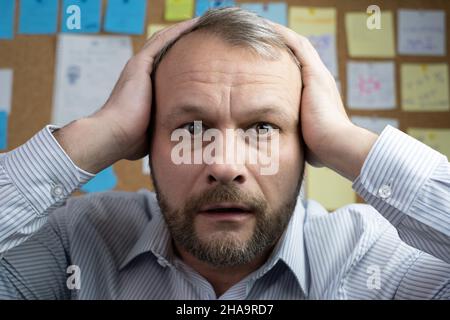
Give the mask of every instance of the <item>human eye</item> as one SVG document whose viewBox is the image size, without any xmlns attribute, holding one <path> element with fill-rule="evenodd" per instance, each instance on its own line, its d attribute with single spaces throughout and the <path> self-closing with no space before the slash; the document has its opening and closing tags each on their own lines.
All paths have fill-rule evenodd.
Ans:
<svg viewBox="0 0 450 320">
<path fill-rule="evenodd" d="M 256 134 L 259 136 L 263 136 L 268 137 L 274 134 L 275 131 L 279 129 L 277 126 L 267 122 L 258 122 L 251 126 L 250 129 Z"/>
<path fill-rule="evenodd" d="M 193 136 L 202 135 L 206 129 L 206 126 L 201 122 L 203 121 L 193 121 L 184 124 L 179 128 L 186 130 Z"/>
</svg>

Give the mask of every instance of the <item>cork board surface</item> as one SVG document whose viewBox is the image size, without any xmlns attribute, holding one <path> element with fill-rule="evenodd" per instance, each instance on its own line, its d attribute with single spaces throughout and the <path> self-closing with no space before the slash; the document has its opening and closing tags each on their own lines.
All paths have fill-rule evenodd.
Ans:
<svg viewBox="0 0 450 320">
<path fill-rule="evenodd" d="M 55 56 L 57 39 L 56 35 L 47 36 L 41 35 L 34 36 L 17 34 L 18 24 L 18 4 L 16 10 L 16 32 L 13 40 L 0 40 L 0 68 L 12 68 L 14 73 L 12 107 L 9 119 L 8 142 L 8 151 L 24 143 L 51 121 L 51 116 L 55 68 Z M 396 68 L 396 90 L 397 108 L 393 110 L 373 110 L 369 111 L 357 110 L 348 110 L 349 115 L 388 117 L 399 119 L 400 129 L 405 130 L 409 127 L 440 128 L 450 128 L 450 111 L 440 112 L 405 112 L 400 109 L 400 81 L 399 76 L 400 64 L 404 62 L 426 63 L 441 62 L 449 63 L 450 41 L 449 37 L 450 15 L 450 0 L 379 0 L 375 3 L 383 10 L 391 10 L 394 14 L 394 31 L 396 31 L 396 10 L 400 8 L 427 9 L 442 9 L 446 11 L 446 24 L 447 28 L 446 51 L 447 55 L 442 57 L 422 56 L 397 56 L 392 59 L 380 59 L 394 61 Z M 346 12 L 353 11 L 365 12 L 367 7 L 372 4 L 373 0 L 360 0 L 356 1 L 340 0 L 287 0 L 288 6 L 304 6 L 335 7 L 337 11 L 337 45 L 339 68 L 339 78 L 341 82 L 343 97 L 345 104 L 346 80 L 346 63 L 350 58 L 347 51 L 344 18 Z M 113 166 L 118 178 L 117 190 L 135 191 L 141 188 L 152 188 L 149 177 L 142 174 L 142 166 L 141 161 L 120 161 Z M 151 0 L 147 7 L 146 24 L 167 23 L 164 19 L 164 0 Z M 131 36 L 135 53 L 146 41 L 146 34 L 139 36 Z M 353 61 L 364 60 L 381 60 L 376 58 L 352 59 Z M 265 2 L 249 0 L 240 2 Z M 106 4 L 104 0 L 103 7 L 104 13 Z"/>
</svg>

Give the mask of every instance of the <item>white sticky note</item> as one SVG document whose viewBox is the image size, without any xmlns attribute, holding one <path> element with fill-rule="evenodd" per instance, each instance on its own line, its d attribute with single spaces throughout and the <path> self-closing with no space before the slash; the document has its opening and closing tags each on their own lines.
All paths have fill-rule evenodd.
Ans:
<svg viewBox="0 0 450 320">
<path fill-rule="evenodd" d="M 347 106 L 354 109 L 391 109 L 395 108 L 396 101 L 394 71 L 394 62 L 347 62 Z"/>
<path fill-rule="evenodd" d="M 57 49 L 55 85 L 53 105 L 52 123 L 62 126 L 76 119 L 90 115 L 104 104 L 109 96 L 125 64 L 132 55 L 132 47 L 130 38 L 126 36 L 103 36 L 81 35 L 64 34 L 59 35 Z"/>
<path fill-rule="evenodd" d="M 385 128 L 385 127 L 389 125 L 393 127 L 398 128 L 399 126 L 399 122 L 397 119 L 391 118 L 376 117 L 358 116 L 352 116 L 351 121 L 356 125 L 371 131 L 377 134 L 381 134 L 381 133 Z"/>
<path fill-rule="evenodd" d="M 150 167 L 149 164 L 149 156 L 144 156 L 146 157 L 142 158 L 142 173 L 145 175 L 150 175 L 151 173 Z"/>
<path fill-rule="evenodd" d="M 12 97 L 13 77 L 13 70 L 11 69 L 0 69 L 0 109 L 1 111 L 5 111 L 9 114 L 11 110 Z"/>
<path fill-rule="evenodd" d="M 445 11 L 441 10 L 420 10 L 400 9 L 398 12 L 398 50 L 400 54 L 409 55 L 431 55 L 442 56 L 446 54 L 446 41 Z"/>
</svg>

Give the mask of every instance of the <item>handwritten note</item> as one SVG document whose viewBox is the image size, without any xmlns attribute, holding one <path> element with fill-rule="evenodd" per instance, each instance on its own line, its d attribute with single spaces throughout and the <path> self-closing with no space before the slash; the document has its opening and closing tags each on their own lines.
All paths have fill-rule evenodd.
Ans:
<svg viewBox="0 0 450 320">
<path fill-rule="evenodd" d="M 402 101 L 402 108 L 406 111 L 444 111 L 449 110 L 449 95 L 448 64 L 441 63 L 427 64 L 412 64 L 406 63 L 401 65 L 401 79 Z"/>
<path fill-rule="evenodd" d="M 61 26 L 62 32 L 85 33 L 96 33 L 100 31 L 101 10 L 102 4 L 101 0 L 64 0 L 62 8 L 62 17 Z M 80 9 L 80 29 L 72 28 L 68 28 L 67 23 L 70 19 L 70 18 L 74 13 L 66 9 L 73 5 L 77 5 Z"/>
<path fill-rule="evenodd" d="M 230 7 L 235 6 L 235 1 L 233 0 L 198 0 L 196 1 L 195 12 L 195 16 L 200 16 L 204 14 L 208 9 L 217 8 Z"/>
<path fill-rule="evenodd" d="M 427 129 L 423 128 L 408 128 L 407 133 L 422 142 L 426 144 L 432 148 L 447 156 L 447 159 L 450 160 L 450 129 L 439 129 L 431 128 Z"/>
<path fill-rule="evenodd" d="M 165 20 L 170 21 L 175 21 L 186 20 L 192 18 L 194 9 L 194 0 L 165 0 Z"/>
<path fill-rule="evenodd" d="M 266 19 L 268 19 L 279 24 L 287 26 L 287 4 L 283 2 L 271 2 L 269 3 L 244 3 L 240 4 L 240 7 L 246 10 L 251 11 Z"/>
<path fill-rule="evenodd" d="M 81 188 L 81 190 L 88 193 L 97 192 L 102 192 L 114 189 L 117 184 L 117 177 L 112 166 L 110 166 L 100 172 L 93 178 Z"/>
<path fill-rule="evenodd" d="M 4 150 L 7 149 L 7 142 L 8 124 L 8 114 L 6 111 L 0 110 L 0 150 Z"/>
<path fill-rule="evenodd" d="M 114 1 L 108 1 L 108 4 L 105 16 L 104 30 L 108 32 L 127 34 L 143 34 L 145 23 L 147 0 L 135 0 L 131 1 L 127 0 L 116 0 Z"/>
<path fill-rule="evenodd" d="M 170 26 L 170 24 L 149 24 L 147 28 L 147 38 L 150 38 L 153 34 Z"/>
<path fill-rule="evenodd" d="M 368 14 L 357 12 L 346 13 L 345 21 L 348 49 L 350 56 L 355 57 L 395 57 L 395 50 L 393 26 L 393 19 L 391 11 L 383 10 L 381 13 L 381 29 L 368 29 L 367 24 Z"/>
<path fill-rule="evenodd" d="M 400 54 L 409 55 L 435 55 L 440 56 L 445 55 L 446 49 L 445 38 L 446 40 L 445 11 L 441 10 L 418 10 L 400 9 L 398 12 L 398 49 Z"/>
<path fill-rule="evenodd" d="M 19 29 L 19 33 L 24 34 L 54 34 L 57 30 L 58 1 L 59 0 L 21 0 L 20 3 Z"/>
<path fill-rule="evenodd" d="M 372 63 L 360 62 L 347 62 L 347 104 L 350 108 L 359 109 L 391 109 L 395 108 L 396 97 L 395 93 L 394 62 L 376 62 Z"/>
<path fill-rule="evenodd" d="M 0 39 L 13 39 L 14 35 L 14 27 L 15 5 L 15 0 L 2 0 L 0 3 Z"/>
<path fill-rule="evenodd" d="M 381 134 L 385 127 L 389 125 L 393 127 L 398 128 L 399 126 L 399 122 L 397 119 L 391 118 L 374 117 L 358 116 L 352 116 L 351 121 L 356 125 L 371 131 L 377 134 Z"/>
<path fill-rule="evenodd" d="M 58 37 L 56 64 L 56 70 L 52 120 L 54 124 L 62 126 L 73 120 L 89 115 L 102 106 L 107 99 L 123 67 L 132 54 L 131 39 L 125 36 L 103 36 L 63 34 Z"/>
<path fill-rule="evenodd" d="M 292 6 L 289 10 L 289 27 L 293 30 L 302 35 L 308 37 L 314 47 L 318 52 L 322 60 L 332 74 L 336 77 L 338 76 L 337 54 L 336 45 L 336 8 L 326 8 L 304 7 Z"/>
<path fill-rule="evenodd" d="M 356 196 L 352 188 L 352 183 L 328 168 L 317 168 L 307 165 L 306 170 L 306 186 L 307 198 L 315 200 L 321 204 L 328 210 L 334 210 L 348 204 L 354 203 L 356 200 Z"/>
</svg>

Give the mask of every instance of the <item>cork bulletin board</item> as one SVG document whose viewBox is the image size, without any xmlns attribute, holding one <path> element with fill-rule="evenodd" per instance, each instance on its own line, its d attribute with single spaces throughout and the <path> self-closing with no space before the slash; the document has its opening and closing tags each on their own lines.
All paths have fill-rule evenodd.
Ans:
<svg viewBox="0 0 450 320">
<path fill-rule="evenodd" d="M 51 121 L 55 68 L 57 35 L 21 35 L 17 33 L 18 25 L 18 7 L 16 3 L 16 31 L 13 40 L 0 40 L 0 68 L 12 68 L 14 75 L 12 105 L 8 127 L 8 151 L 22 144 Z M 401 56 L 397 53 L 395 57 L 386 59 L 368 58 L 351 58 L 352 61 L 370 61 L 385 60 L 394 61 L 395 65 L 396 89 L 396 108 L 392 110 L 348 110 L 349 115 L 386 117 L 395 118 L 399 121 L 400 129 L 405 131 L 409 127 L 438 128 L 450 128 L 450 111 L 434 112 L 408 112 L 401 110 L 400 103 L 401 96 L 399 91 L 401 87 L 399 76 L 401 63 L 407 62 L 418 63 L 450 63 L 450 41 L 449 37 L 450 15 L 450 0 L 363 0 L 354 1 L 344 0 L 286 0 L 289 6 L 335 7 L 337 11 L 337 48 L 339 68 L 339 76 L 344 104 L 346 104 L 346 63 L 350 59 L 347 49 L 345 30 L 345 13 L 352 11 L 365 12 L 367 7 L 372 4 L 376 4 L 383 10 L 392 10 L 394 21 L 394 34 L 396 47 L 397 9 L 401 8 L 422 9 L 440 9 L 446 11 L 446 24 L 447 28 L 445 56 Z M 148 176 L 143 175 L 141 161 L 120 161 L 113 166 L 118 178 L 117 190 L 135 191 L 141 188 L 152 188 L 150 180 Z M 164 0 L 151 0 L 147 6 L 146 24 L 169 23 L 164 20 Z M 146 34 L 138 36 L 131 36 L 135 53 L 143 45 L 146 39 Z M 244 0 L 236 2 L 260 2 L 265 1 Z M 103 13 L 107 2 L 103 1 Z"/>
</svg>

